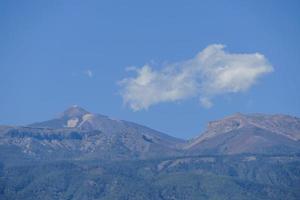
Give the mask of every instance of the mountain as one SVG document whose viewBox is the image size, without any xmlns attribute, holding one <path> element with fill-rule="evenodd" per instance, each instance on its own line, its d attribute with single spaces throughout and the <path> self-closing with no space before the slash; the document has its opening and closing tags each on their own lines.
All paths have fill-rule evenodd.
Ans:
<svg viewBox="0 0 300 200">
<path fill-rule="evenodd" d="M 7 200 L 13 199 L 18 200 L 114 200 L 118 199 L 139 200 L 180 200 L 185 199 L 194 200 L 211 199 L 280 200 L 284 199 L 295 200 L 300 199 L 300 133 L 300 118 L 284 115 L 244 114 L 239 113 L 214 122 L 210 122 L 205 132 L 192 140 L 184 141 L 135 123 L 115 119 L 102 115 L 89 112 L 78 106 L 72 106 L 58 116 L 57 118 L 24 126 L 0 126 L 0 199 Z"/>
<path fill-rule="evenodd" d="M 284 115 L 244 114 L 238 113 L 220 120 L 210 122 L 205 132 L 192 140 L 186 141 L 176 138 L 135 123 L 111 118 L 106 116 L 89 112 L 78 106 L 72 106 L 64 111 L 56 118 L 46 121 L 18 127 L 0 126 L 0 155 L 3 159 L 12 160 L 5 152 L 14 152 L 11 156 L 25 159 L 46 160 L 53 159 L 57 160 L 72 159 L 86 160 L 89 159 L 108 159 L 112 160 L 125 159 L 143 159 L 180 156 L 185 155 L 202 155 L 207 154 L 211 155 L 220 154 L 224 155 L 249 153 L 256 154 L 294 154 L 300 152 L 300 119 L 295 117 Z"/>
<path fill-rule="evenodd" d="M 28 125 L 30 127 L 37 127 L 42 128 L 40 127 L 56 129 L 61 128 L 72 128 L 76 127 L 76 128 L 80 127 L 80 124 L 92 114 L 84 109 L 76 105 L 73 105 L 60 114 L 57 118 L 42 122 L 40 122 Z"/>
<path fill-rule="evenodd" d="M 15 148 L 15 152 L 17 149 L 20 157 L 26 157 L 29 159 L 77 159 L 136 159 L 165 156 L 169 156 L 179 153 L 178 147 L 183 141 L 138 124 L 121 120 L 112 119 L 102 115 L 91 113 L 77 106 L 73 106 L 60 114 L 58 118 L 42 122 L 36 123 L 23 127 L 4 127 L 0 128 L 0 148 Z"/>
<path fill-rule="evenodd" d="M 284 115 L 246 114 L 237 113 L 236 114 L 217 121 L 214 121 L 209 123 L 206 131 L 198 137 L 189 141 L 184 147 L 188 152 L 199 154 L 199 153 L 228 154 L 254 153 L 271 154 L 300 153 L 300 119 L 292 116 Z"/>
<path fill-rule="evenodd" d="M 112 135 L 116 134 L 120 136 L 125 133 L 127 137 L 132 137 L 136 136 L 138 137 L 142 136 L 145 141 L 149 142 L 163 144 L 170 147 L 173 147 L 177 145 L 177 143 L 183 142 L 183 140 L 176 138 L 172 137 L 168 135 L 141 125 L 135 123 L 122 120 L 114 119 L 108 117 L 103 115 L 91 113 L 76 105 L 69 108 L 62 113 L 58 118 L 43 122 L 31 124 L 30 123 L 29 127 L 58 129 L 67 128 L 71 128 L 86 131 L 92 131 L 96 130 Z"/>
</svg>

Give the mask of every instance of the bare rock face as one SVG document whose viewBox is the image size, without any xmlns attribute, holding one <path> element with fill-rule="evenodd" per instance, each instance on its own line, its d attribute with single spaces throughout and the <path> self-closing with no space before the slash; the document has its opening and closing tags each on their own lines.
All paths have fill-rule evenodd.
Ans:
<svg viewBox="0 0 300 200">
<path fill-rule="evenodd" d="M 279 153 L 294 152 L 292 153 L 300 152 L 299 139 L 300 141 L 300 119 L 298 118 L 285 115 L 273 115 L 255 114 L 247 115 L 239 113 L 225 118 L 221 120 L 215 121 L 209 123 L 206 131 L 198 137 L 192 140 L 183 147 L 189 151 L 199 153 L 201 152 L 227 154 L 250 153 Z"/>
</svg>

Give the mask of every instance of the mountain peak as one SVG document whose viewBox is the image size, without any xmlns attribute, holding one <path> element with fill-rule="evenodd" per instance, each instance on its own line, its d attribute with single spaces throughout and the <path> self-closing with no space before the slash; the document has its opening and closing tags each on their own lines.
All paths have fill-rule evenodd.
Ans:
<svg viewBox="0 0 300 200">
<path fill-rule="evenodd" d="M 71 118 L 80 117 L 81 117 L 85 115 L 91 113 L 87 111 L 81 107 L 77 105 L 72 105 L 72 106 L 65 110 L 61 115 L 61 117 Z"/>
<path fill-rule="evenodd" d="M 198 137 L 192 140 L 192 142 L 187 145 L 187 148 L 201 149 L 202 148 L 210 148 L 209 145 L 213 146 L 218 149 L 224 144 L 224 149 L 219 149 L 220 151 L 227 152 L 235 152 L 256 151 L 256 147 L 267 148 L 273 145 L 274 148 L 284 142 L 287 146 L 296 144 L 294 143 L 300 141 L 300 120 L 299 118 L 286 115 L 276 114 L 272 115 L 259 113 L 249 114 L 236 113 L 219 120 L 213 121 L 209 123 L 205 132 Z"/>
</svg>

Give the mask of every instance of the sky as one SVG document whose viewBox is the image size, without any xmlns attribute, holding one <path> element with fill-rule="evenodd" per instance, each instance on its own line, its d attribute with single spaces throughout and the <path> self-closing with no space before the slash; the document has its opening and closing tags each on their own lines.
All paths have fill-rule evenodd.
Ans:
<svg viewBox="0 0 300 200">
<path fill-rule="evenodd" d="M 300 2 L 296 0 L 263 1 L 259 0 L 247 1 L 226 0 L 180 1 L 113 1 L 69 1 L 65 0 L 41 1 L 25 1 L 1 0 L 0 8 L 0 124 L 13 125 L 23 125 L 53 118 L 68 107 L 76 104 L 92 112 L 139 123 L 180 138 L 192 138 L 200 134 L 209 122 L 237 112 L 246 113 L 264 113 L 270 114 L 281 113 L 300 117 Z"/>
</svg>

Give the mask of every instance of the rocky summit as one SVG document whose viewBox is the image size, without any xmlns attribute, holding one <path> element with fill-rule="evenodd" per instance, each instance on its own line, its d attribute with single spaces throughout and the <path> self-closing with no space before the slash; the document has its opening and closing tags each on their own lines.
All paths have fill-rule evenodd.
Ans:
<svg viewBox="0 0 300 200">
<path fill-rule="evenodd" d="M 238 113 L 220 120 L 214 121 L 209 123 L 206 131 L 198 137 L 190 141 L 185 145 L 185 149 L 197 154 L 203 152 L 209 153 L 228 154 L 253 153 L 271 154 L 276 153 L 298 153 L 300 150 L 299 140 L 300 142 L 300 119 L 298 118 L 286 115 L 275 115 L 253 114 L 246 115 L 245 114 Z"/>
</svg>

